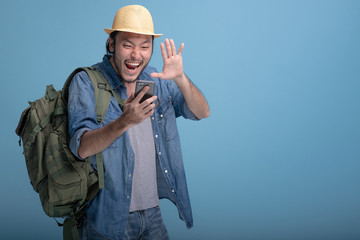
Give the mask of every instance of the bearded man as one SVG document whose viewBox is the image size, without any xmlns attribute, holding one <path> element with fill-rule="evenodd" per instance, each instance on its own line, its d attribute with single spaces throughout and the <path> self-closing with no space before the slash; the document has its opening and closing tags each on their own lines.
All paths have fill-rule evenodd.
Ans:
<svg viewBox="0 0 360 240">
<path fill-rule="evenodd" d="M 91 158 L 93 168 L 97 169 L 95 154 L 102 152 L 104 169 L 104 188 L 100 189 L 94 199 L 88 202 L 82 223 L 78 230 L 81 239 L 170 239 L 162 219 L 159 206 L 159 199 L 164 198 L 170 199 L 177 207 L 181 218 L 189 229 L 193 224 L 192 214 L 185 176 L 178 132 L 175 119 L 181 116 L 188 119 L 198 120 L 209 116 L 209 107 L 203 95 L 184 73 L 182 55 L 184 44 L 177 50 L 172 39 L 160 44 L 164 65 L 161 73 L 148 65 L 152 55 L 154 39 L 162 35 L 154 33 L 152 17 L 147 9 L 138 5 L 130 5 L 122 8 L 116 13 L 111 30 L 106 27 L 105 32 L 109 34 L 107 42 L 107 54 L 103 57 L 103 61 L 92 66 L 102 74 L 119 97 L 125 100 L 123 106 L 119 106 L 114 96 L 111 97 L 109 106 L 103 121 L 99 124 L 96 117 L 95 109 L 94 86 L 85 71 L 80 72 L 74 76 L 69 89 L 68 111 L 69 115 L 69 129 L 71 137 L 70 148 L 79 159 Z M 136 79 L 151 81 L 155 82 L 154 95 L 143 102 L 140 101 L 149 87 L 145 86 L 135 98 Z"/>
</svg>

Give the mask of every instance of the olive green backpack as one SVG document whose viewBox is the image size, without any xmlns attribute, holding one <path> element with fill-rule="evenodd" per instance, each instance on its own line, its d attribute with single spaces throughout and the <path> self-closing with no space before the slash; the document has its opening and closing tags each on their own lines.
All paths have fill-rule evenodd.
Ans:
<svg viewBox="0 0 360 240">
<path fill-rule="evenodd" d="M 104 174 L 102 153 L 96 154 L 97 168 L 95 172 L 90 163 L 90 157 L 84 161 L 78 160 L 71 152 L 69 148 L 70 137 L 68 131 L 68 115 L 67 111 L 68 89 L 71 81 L 76 73 L 82 71 L 86 71 L 94 86 L 97 120 L 100 125 L 104 117 L 108 108 L 111 96 L 114 96 L 120 106 L 124 103 L 113 90 L 110 85 L 100 72 L 93 68 L 85 67 L 87 68 L 79 68 L 73 71 L 64 84 L 62 91 L 56 91 L 52 85 L 47 86 L 45 96 L 33 102 L 29 102 L 30 106 L 23 111 L 17 128 L 15 133 L 20 136 L 19 145 L 22 139 L 26 164 L 31 184 L 33 188 L 39 195 L 43 209 L 48 216 L 53 217 L 61 217 L 65 219 L 63 225 L 58 222 L 59 226 L 63 226 L 63 233 L 64 239 L 78 239 L 77 229 L 76 227 L 84 211 L 86 202 L 94 198 L 100 188 L 104 188 Z"/>
</svg>

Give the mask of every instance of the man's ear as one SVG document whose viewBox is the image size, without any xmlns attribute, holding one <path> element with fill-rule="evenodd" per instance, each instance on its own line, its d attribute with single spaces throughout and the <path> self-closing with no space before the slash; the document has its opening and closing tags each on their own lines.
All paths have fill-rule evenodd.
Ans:
<svg viewBox="0 0 360 240">
<path fill-rule="evenodd" d="M 114 51 L 114 41 L 109 35 L 108 40 L 109 46 L 109 50 L 112 54 Z"/>
</svg>

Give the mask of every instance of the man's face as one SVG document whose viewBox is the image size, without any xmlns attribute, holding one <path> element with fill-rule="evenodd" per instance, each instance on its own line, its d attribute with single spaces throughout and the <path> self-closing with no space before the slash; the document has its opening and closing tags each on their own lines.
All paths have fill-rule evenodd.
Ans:
<svg viewBox="0 0 360 240">
<path fill-rule="evenodd" d="M 113 55 L 110 61 L 114 67 L 117 73 L 122 79 L 126 83 L 131 83 L 135 81 L 143 69 L 146 67 L 150 60 L 152 53 L 152 36 L 145 35 L 125 32 L 119 32 L 116 36 L 115 46 L 113 40 L 109 37 L 109 47 L 111 52 L 112 50 Z"/>
</svg>

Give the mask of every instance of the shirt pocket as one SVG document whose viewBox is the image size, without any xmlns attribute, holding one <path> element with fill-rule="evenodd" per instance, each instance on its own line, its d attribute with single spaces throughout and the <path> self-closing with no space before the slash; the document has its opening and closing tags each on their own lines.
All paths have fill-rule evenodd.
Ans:
<svg viewBox="0 0 360 240">
<path fill-rule="evenodd" d="M 176 118 L 175 111 L 172 104 L 171 98 L 167 98 L 167 99 L 162 100 L 159 105 L 157 112 L 156 110 L 155 112 L 159 126 L 160 129 L 163 134 L 164 132 L 165 138 L 168 142 L 178 136 L 178 132 L 176 122 Z"/>
</svg>

